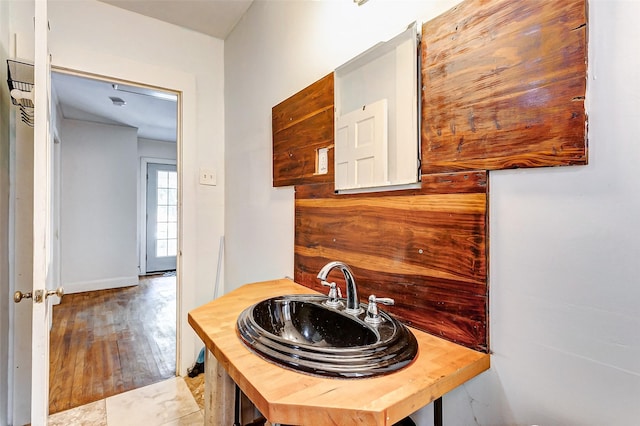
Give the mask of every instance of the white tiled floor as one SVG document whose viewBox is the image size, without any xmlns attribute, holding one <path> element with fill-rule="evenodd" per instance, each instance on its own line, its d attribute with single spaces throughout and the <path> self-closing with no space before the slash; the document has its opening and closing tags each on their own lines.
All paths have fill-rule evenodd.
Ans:
<svg viewBox="0 0 640 426">
<path fill-rule="evenodd" d="M 171 379 L 107 398 L 93 403 L 51 415 L 49 419 L 49 426 L 121 426 L 132 425 L 159 426 L 163 425 L 176 426 L 204 425 L 204 416 L 181 376 Z"/>
</svg>

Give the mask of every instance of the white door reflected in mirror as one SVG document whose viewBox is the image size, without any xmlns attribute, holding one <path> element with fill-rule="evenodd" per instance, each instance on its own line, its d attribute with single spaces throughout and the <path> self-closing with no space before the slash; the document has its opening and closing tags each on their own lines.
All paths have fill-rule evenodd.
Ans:
<svg viewBox="0 0 640 426">
<path fill-rule="evenodd" d="M 335 70 L 335 188 L 337 192 L 359 192 L 400 188 L 419 182 L 419 148 L 418 85 L 419 67 L 417 41 L 417 27 L 415 23 L 401 34 L 386 42 L 380 43 Z"/>
<path fill-rule="evenodd" d="M 366 188 L 388 185 L 388 161 L 387 156 L 388 148 L 388 119 L 387 100 L 383 99 L 343 115 L 337 119 L 336 130 L 336 136 L 335 189 Z"/>
</svg>

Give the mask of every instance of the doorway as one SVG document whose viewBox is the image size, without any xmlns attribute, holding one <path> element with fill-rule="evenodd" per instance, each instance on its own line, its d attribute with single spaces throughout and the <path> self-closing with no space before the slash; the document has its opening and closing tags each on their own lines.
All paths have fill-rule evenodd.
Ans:
<svg viewBox="0 0 640 426">
<path fill-rule="evenodd" d="M 147 228 L 140 225 L 140 216 L 145 216 L 146 183 L 141 180 L 142 158 L 155 158 L 172 164 L 171 188 L 165 183 L 163 188 L 171 200 L 175 199 L 172 223 L 164 221 L 166 233 L 159 238 L 178 247 L 178 166 L 177 161 L 178 95 L 164 90 L 80 73 L 53 72 L 52 86 L 57 115 L 56 123 L 61 155 L 61 167 L 53 174 L 60 175 L 59 212 L 60 222 L 60 268 L 61 282 L 68 294 L 53 310 L 53 330 L 60 330 L 60 321 L 67 329 L 70 322 L 85 320 L 87 328 L 77 327 L 86 337 L 84 344 L 64 346 L 66 359 L 83 359 L 84 373 L 101 380 L 94 380 L 82 386 L 82 398 L 70 397 L 77 400 L 76 404 L 85 403 L 92 392 L 97 399 L 107 393 L 124 392 L 176 374 L 179 342 L 176 331 L 180 278 L 175 262 L 157 270 L 178 272 L 167 278 L 157 274 L 146 278 L 146 259 L 142 259 L 141 248 L 146 243 Z M 164 328 L 162 333 L 140 327 L 160 314 L 173 325 Z M 75 406 L 73 401 L 61 401 L 59 397 L 51 399 L 51 412 Z M 50 395 L 65 386 L 54 381 L 63 376 L 51 371 Z M 52 335 L 51 355 L 61 351 Z M 158 365 L 156 373 L 144 373 L 146 365 Z M 52 355 L 50 368 L 60 368 Z M 80 314 L 70 321 L 70 311 Z M 132 350 L 131 342 L 142 342 Z M 153 337 L 143 343 L 143 335 Z M 131 309 L 118 311 L 123 306 Z M 155 237 L 158 226 L 156 219 Z M 142 303 L 152 300 L 156 303 Z"/>
</svg>

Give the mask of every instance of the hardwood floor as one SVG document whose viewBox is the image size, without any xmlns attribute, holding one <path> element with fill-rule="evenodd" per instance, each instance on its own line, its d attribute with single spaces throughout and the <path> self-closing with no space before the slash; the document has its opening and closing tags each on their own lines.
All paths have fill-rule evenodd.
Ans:
<svg viewBox="0 0 640 426">
<path fill-rule="evenodd" d="M 139 286 L 66 295 L 60 304 L 53 307 L 53 323 L 50 338 L 50 410 L 51 414 L 91 402 L 175 376 L 176 356 L 176 277 L 153 276 L 140 278 Z"/>
</svg>

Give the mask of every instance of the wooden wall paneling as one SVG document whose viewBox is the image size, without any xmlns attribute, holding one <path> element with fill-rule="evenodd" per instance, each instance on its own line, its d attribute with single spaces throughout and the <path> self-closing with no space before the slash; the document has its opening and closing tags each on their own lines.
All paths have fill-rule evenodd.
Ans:
<svg viewBox="0 0 640 426">
<path fill-rule="evenodd" d="M 547 1 L 533 0 L 467 0 L 422 26 L 422 173 L 434 173 L 461 170 L 488 170 L 523 167 L 555 166 L 587 163 L 586 115 L 584 105 L 586 87 L 587 7 L 586 0 Z"/>
<path fill-rule="evenodd" d="M 328 124 L 334 122 L 333 103 L 330 108 L 323 110 L 278 132 L 274 137 L 273 152 L 273 172 L 274 186 L 283 186 L 316 182 L 333 182 L 334 150 L 334 126 Z M 325 147 L 329 148 L 329 173 L 315 176 L 316 166 L 316 150 Z"/>
<path fill-rule="evenodd" d="M 385 309 L 414 327 L 477 350 L 488 351 L 487 242 L 487 172 L 472 172 L 424 176 L 421 189 L 417 189 L 368 194 L 336 195 L 331 184 L 296 186 L 295 219 L 295 281 L 310 288 L 327 293 L 315 276 L 323 265 L 332 260 L 344 261 L 353 269 L 358 286 L 360 300 L 365 302 L 370 294 L 394 298 L 396 304 Z M 329 277 L 345 289 L 342 274 L 335 270 Z"/>
<path fill-rule="evenodd" d="M 334 143 L 334 75 L 331 73 L 272 108 L 273 156 L 273 186 L 282 186 L 334 181 L 333 147 Z M 316 152 L 318 148 L 329 148 L 328 174 L 315 174 L 316 168 Z"/>
</svg>

